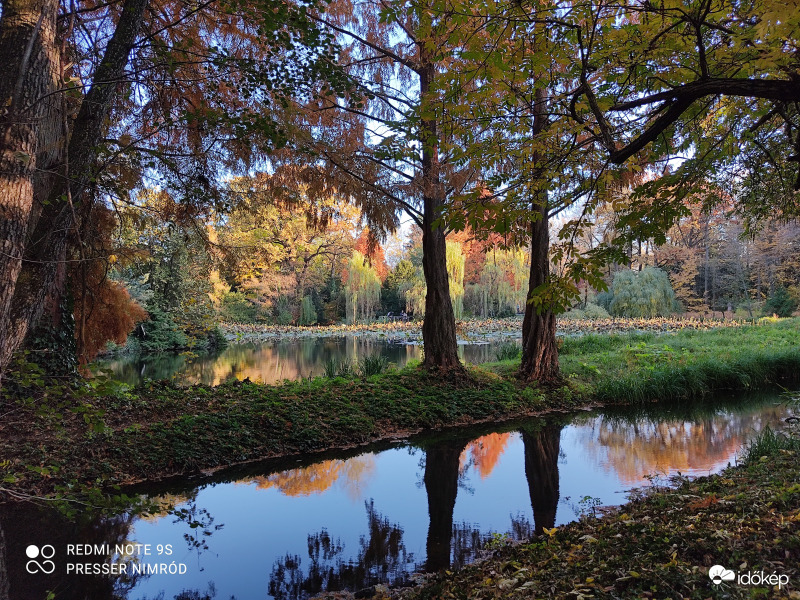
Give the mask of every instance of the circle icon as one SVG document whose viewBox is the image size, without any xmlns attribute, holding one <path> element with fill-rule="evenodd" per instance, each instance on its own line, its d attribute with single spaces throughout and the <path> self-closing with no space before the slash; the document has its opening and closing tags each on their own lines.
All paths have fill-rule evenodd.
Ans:
<svg viewBox="0 0 800 600">
<path fill-rule="evenodd" d="M 29 559 L 26 564 L 27 573 L 34 574 L 38 573 L 51 574 L 55 571 L 55 562 L 49 559 L 53 558 L 55 554 L 55 550 L 54 546 L 47 544 L 42 546 L 41 549 L 37 546 L 32 544 L 26 548 L 26 554 Z M 34 559 L 40 558 L 45 559 L 40 562 Z"/>
</svg>

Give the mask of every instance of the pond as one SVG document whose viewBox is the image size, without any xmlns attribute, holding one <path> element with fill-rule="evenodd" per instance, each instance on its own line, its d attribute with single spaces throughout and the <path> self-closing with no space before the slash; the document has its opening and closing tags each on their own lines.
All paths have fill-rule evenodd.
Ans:
<svg viewBox="0 0 800 600">
<path fill-rule="evenodd" d="M 398 367 L 404 366 L 411 359 L 422 359 L 422 347 L 416 344 L 394 343 L 388 340 L 351 336 L 347 337 L 313 337 L 256 343 L 232 343 L 217 356 L 159 355 L 145 359 L 130 357 L 110 361 L 103 366 L 111 370 L 115 379 L 133 385 L 141 383 L 146 379 L 173 379 L 179 383 L 216 385 L 230 379 L 245 379 L 272 384 L 288 379 L 292 380 L 323 375 L 328 361 L 356 363 L 366 357 L 383 356 Z M 459 356 L 463 361 L 474 364 L 497 360 L 495 354 L 500 341 L 489 343 L 459 343 Z"/>
<path fill-rule="evenodd" d="M 538 531 L 575 520 L 600 506 L 621 504 L 630 488 L 649 484 L 647 478 L 708 475 L 729 464 L 749 438 L 766 426 L 779 427 L 791 409 L 774 396 L 741 399 L 683 409 L 607 410 L 516 422 L 499 427 L 465 430 L 371 447 L 367 451 L 323 455 L 313 459 L 251 464 L 199 479 L 183 479 L 137 489 L 160 507 L 144 518 L 123 514 L 102 518 L 83 516 L 74 521 L 24 505 L 8 507 L 0 513 L 0 567 L 5 552 L 11 599 L 45 599 L 47 590 L 56 590 L 56 598 L 201 599 L 304 599 L 322 590 L 360 589 L 379 583 L 402 584 L 411 573 L 461 565 L 474 559 L 497 535 L 523 539 Z M 54 572 L 27 574 L 26 549 L 32 544 L 43 550 L 34 567 L 53 554 Z M 124 561 L 128 576 L 98 577 L 84 572 Z M 81 563 L 84 573 L 74 573 Z"/>
</svg>

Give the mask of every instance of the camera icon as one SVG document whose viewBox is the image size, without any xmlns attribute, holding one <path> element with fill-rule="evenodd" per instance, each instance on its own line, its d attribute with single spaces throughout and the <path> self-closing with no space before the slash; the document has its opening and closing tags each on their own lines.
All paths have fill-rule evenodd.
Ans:
<svg viewBox="0 0 800 600">
<path fill-rule="evenodd" d="M 29 574 L 38 574 L 36 573 L 52 574 L 55 570 L 55 563 L 51 560 L 55 554 L 55 548 L 51 545 L 44 545 L 40 547 L 32 544 L 26 548 L 26 556 L 30 559 L 26 564 L 26 569 Z M 39 558 L 45 559 L 41 561 L 35 560 Z"/>
</svg>

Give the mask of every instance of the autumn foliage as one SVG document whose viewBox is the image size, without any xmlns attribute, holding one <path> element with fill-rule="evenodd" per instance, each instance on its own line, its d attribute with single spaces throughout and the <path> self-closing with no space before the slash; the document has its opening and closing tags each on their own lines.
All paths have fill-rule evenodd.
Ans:
<svg viewBox="0 0 800 600">
<path fill-rule="evenodd" d="M 375 271 L 382 283 L 385 280 L 389 272 L 389 268 L 386 262 L 384 251 L 374 232 L 368 228 L 364 228 L 355 243 L 355 250 L 361 253 L 367 260 L 369 264 Z"/>
<path fill-rule="evenodd" d="M 88 223 L 83 242 L 82 260 L 70 263 L 69 278 L 72 283 L 75 301 L 74 310 L 78 358 L 83 365 L 97 356 L 109 341 L 123 345 L 136 323 L 147 318 L 147 314 L 142 307 L 131 298 L 127 290 L 120 284 L 107 278 L 109 267 L 115 260 L 113 253 L 112 233 L 116 225 L 113 213 L 106 207 L 94 206 L 88 218 Z"/>
</svg>

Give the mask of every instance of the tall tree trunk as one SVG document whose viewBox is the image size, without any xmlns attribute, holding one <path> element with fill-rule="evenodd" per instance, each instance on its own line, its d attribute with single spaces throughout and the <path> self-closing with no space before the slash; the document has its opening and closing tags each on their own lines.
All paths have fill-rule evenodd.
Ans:
<svg viewBox="0 0 800 600">
<path fill-rule="evenodd" d="M 538 207 L 540 218 L 531 225 L 532 244 L 531 253 L 531 266 L 529 284 L 528 301 L 525 311 L 522 330 L 523 337 L 522 348 L 522 357 L 519 375 L 524 381 L 537 381 L 541 383 L 551 383 L 559 379 L 558 349 L 556 339 L 556 316 L 548 306 L 538 306 L 529 299 L 538 287 L 549 282 L 550 269 L 549 256 L 549 232 L 547 216 L 547 206 L 544 204 Z"/>
<path fill-rule="evenodd" d="M 524 462 L 534 520 L 535 532 L 540 535 L 544 528 L 551 528 L 555 526 L 556 514 L 559 497 L 559 482 L 558 459 L 560 448 L 560 435 L 562 427 L 554 424 L 549 424 L 537 431 L 522 430 L 522 436 L 524 447 Z"/>
<path fill-rule="evenodd" d="M 30 229 L 32 243 L 21 247 L 25 260 L 13 279 L 0 279 L 4 284 L 0 297 L 9 299 L 0 318 L 0 377 L 8 365 L 12 354 L 21 344 L 30 327 L 38 321 L 47 298 L 52 294 L 60 267 L 66 254 L 68 236 L 76 224 L 76 212 L 89 182 L 95 174 L 98 147 L 107 126 L 107 120 L 131 51 L 143 19 L 148 0 L 126 0 L 119 20 L 95 75 L 91 88 L 82 102 L 69 143 L 63 172 L 65 185 L 55 185 L 49 192 L 48 200 L 34 227 L 28 220 L 31 211 L 29 205 L 23 227 Z M 27 190 L 34 193 L 29 183 Z M 5 149 L 2 160 L 7 159 Z M 40 5 L 40 12 L 47 7 Z M 0 239 L 6 239 L 2 231 Z M 0 272 L 0 278 L 7 274 Z"/>
<path fill-rule="evenodd" d="M 426 545 L 427 554 L 426 571 L 433 572 L 450 567 L 451 543 L 453 528 L 453 514 L 457 493 L 461 453 L 468 442 L 460 440 L 438 443 L 426 449 L 426 457 L 424 481 L 428 499 L 428 506 L 430 521 Z"/>
<path fill-rule="evenodd" d="M 0 21 L 0 63 L 5 66 L 0 82 L 0 163 L 0 378 L 12 354 L 21 342 L 25 332 L 14 329 L 10 319 L 15 290 L 23 269 L 23 259 L 31 216 L 35 212 L 34 197 L 39 173 L 43 173 L 51 167 L 49 158 L 57 149 L 53 142 L 60 131 L 57 118 L 53 120 L 54 96 L 59 84 L 59 62 L 56 35 L 57 0 L 7 0 L 3 5 Z M 56 130 L 51 132 L 55 120 Z"/>
<path fill-rule="evenodd" d="M 423 200 L 423 269 L 427 290 L 425 304 L 425 315 L 422 328 L 424 351 L 423 366 L 429 369 L 458 370 L 463 369 L 458 357 L 455 318 L 450 293 L 446 259 L 446 239 L 443 225 L 434 225 L 440 217 L 446 201 L 446 193 L 441 180 L 441 167 L 438 154 L 438 133 L 436 119 L 421 119 Z M 427 50 L 421 49 L 420 90 L 424 108 L 425 95 L 429 92 L 435 71 L 433 62 L 425 60 Z"/>
<path fill-rule="evenodd" d="M 427 289 L 425 302 L 426 310 L 422 328 L 424 348 L 423 367 L 450 370 L 463 368 L 458 357 L 455 319 L 449 289 L 449 283 L 446 265 L 446 246 L 445 235 L 441 228 L 433 228 L 429 221 L 433 220 L 426 211 L 424 219 L 425 225 L 423 232 L 423 268 Z"/>
<path fill-rule="evenodd" d="M 537 289 L 549 283 L 550 275 L 549 244 L 549 222 L 547 194 L 542 184 L 535 188 L 532 210 L 538 216 L 531 224 L 531 261 L 528 296 L 522 327 L 522 356 L 519 375 L 525 381 L 537 381 L 541 383 L 551 383 L 559 379 L 558 352 L 556 340 L 556 319 L 555 314 L 550 306 L 535 304 L 532 300 L 533 295 Z M 543 89 L 537 88 L 535 93 L 533 135 L 542 134 L 546 126 L 545 107 L 546 97 Z M 534 167 L 538 168 L 542 158 L 538 150 L 533 153 Z"/>
</svg>

